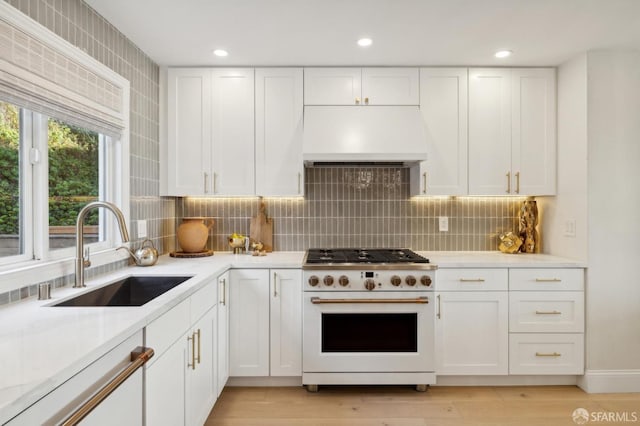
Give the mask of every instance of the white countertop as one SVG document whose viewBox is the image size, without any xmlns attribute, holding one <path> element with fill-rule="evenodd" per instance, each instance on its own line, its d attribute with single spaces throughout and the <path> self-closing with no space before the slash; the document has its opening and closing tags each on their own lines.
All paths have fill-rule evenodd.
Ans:
<svg viewBox="0 0 640 426">
<path fill-rule="evenodd" d="M 195 259 L 178 259 L 162 256 L 156 265 L 148 268 L 130 267 L 87 281 L 88 289 L 75 289 L 68 287 L 52 290 L 52 300 L 38 301 L 32 298 L 0 308 L 0 423 L 4 423 L 31 405 L 111 349 L 205 285 L 208 278 L 215 277 L 229 268 L 301 268 L 304 252 L 275 252 L 263 257 L 217 253 L 211 257 Z M 62 300 L 129 275 L 194 275 L 193 278 L 140 307 L 49 307 Z M 496 252 L 419 252 L 441 268 L 468 267 L 518 267 L 585 267 L 583 263 L 548 255 L 509 255 Z"/>
</svg>

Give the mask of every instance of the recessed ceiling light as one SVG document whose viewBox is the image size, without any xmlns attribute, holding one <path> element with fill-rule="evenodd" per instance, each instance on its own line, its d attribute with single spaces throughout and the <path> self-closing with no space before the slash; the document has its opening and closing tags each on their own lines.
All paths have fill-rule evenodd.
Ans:
<svg viewBox="0 0 640 426">
<path fill-rule="evenodd" d="M 221 49 L 217 49 L 213 51 L 213 54 L 220 57 L 224 57 L 228 56 L 228 52 L 225 50 Z"/>
<path fill-rule="evenodd" d="M 362 47 L 367 47 L 371 45 L 372 44 L 372 40 L 369 38 L 362 38 L 357 41 L 357 44 Z"/>
<path fill-rule="evenodd" d="M 506 58 L 512 55 L 513 52 L 510 50 L 500 50 L 495 53 L 495 57 L 498 58 Z"/>
</svg>

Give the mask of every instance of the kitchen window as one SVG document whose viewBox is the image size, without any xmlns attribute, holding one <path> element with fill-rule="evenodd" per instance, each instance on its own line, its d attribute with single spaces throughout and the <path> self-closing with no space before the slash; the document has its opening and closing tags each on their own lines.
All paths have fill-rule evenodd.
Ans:
<svg viewBox="0 0 640 426">
<path fill-rule="evenodd" d="M 117 186 L 117 177 L 114 172 L 115 167 L 108 168 L 109 159 L 113 157 L 114 144 L 110 138 L 95 131 L 25 109 L 0 99 L 0 263 L 9 264 L 31 260 L 50 260 L 74 256 L 76 217 L 81 208 L 89 202 L 99 200 L 114 201 L 107 190 Z M 113 246 L 106 231 L 101 211 L 92 211 L 84 222 L 85 243 L 93 252 Z"/>
</svg>

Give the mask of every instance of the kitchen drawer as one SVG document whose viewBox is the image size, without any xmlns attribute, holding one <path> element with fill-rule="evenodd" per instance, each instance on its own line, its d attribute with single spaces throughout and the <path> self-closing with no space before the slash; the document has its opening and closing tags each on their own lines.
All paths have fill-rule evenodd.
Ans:
<svg viewBox="0 0 640 426">
<path fill-rule="evenodd" d="M 439 291 L 508 291 L 508 269 L 464 269 L 439 269 L 436 273 L 436 289 Z"/>
<path fill-rule="evenodd" d="M 584 269 L 580 268 L 543 268 L 537 269 L 533 268 L 531 269 L 509 269 L 509 289 L 513 291 L 525 290 L 536 291 L 584 291 Z"/>
<path fill-rule="evenodd" d="M 563 374 L 580 375 L 584 373 L 584 334 L 521 334 L 509 335 L 509 374 Z"/>
<path fill-rule="evenodd" d="M 584 331 L 584 292 L 509 292 L 509 324 L 510 332 L 575 333 Z"/>
<path fill-rule="evenodd" d="M 194 323 L 198 320 L 217 303 L 217 288 L 216 281 L 213 280 L 203 288 L 199 290 L 190 297 L 191 303 L 190 310 L 191 308 L 190 324 Z"/>
<path fill-rule="evenodd" d="M 149 366 L 153 363 L 179 338 L 187 331 L 190 326 L 190 301 L 188 298 L 149 324 L 145 330 L 145 342 L 146 346 L 154 348 L 155 356 L 146 364 Z"/>
</svg>

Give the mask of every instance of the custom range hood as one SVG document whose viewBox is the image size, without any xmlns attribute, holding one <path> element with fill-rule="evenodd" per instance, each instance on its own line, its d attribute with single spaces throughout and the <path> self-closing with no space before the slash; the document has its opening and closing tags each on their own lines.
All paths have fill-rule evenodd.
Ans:
<svg viewBox="0 0 640 426">
<path fill-rule="evenodd" d="M 306 166 L 328 164 L 359 164 L 400 163 L 404 165 L 410 165 L 427 159 L 427 138 L 423 119 L 417 106 L 306 106 L 304 112 L 303 158 Z"/>
</svg>

